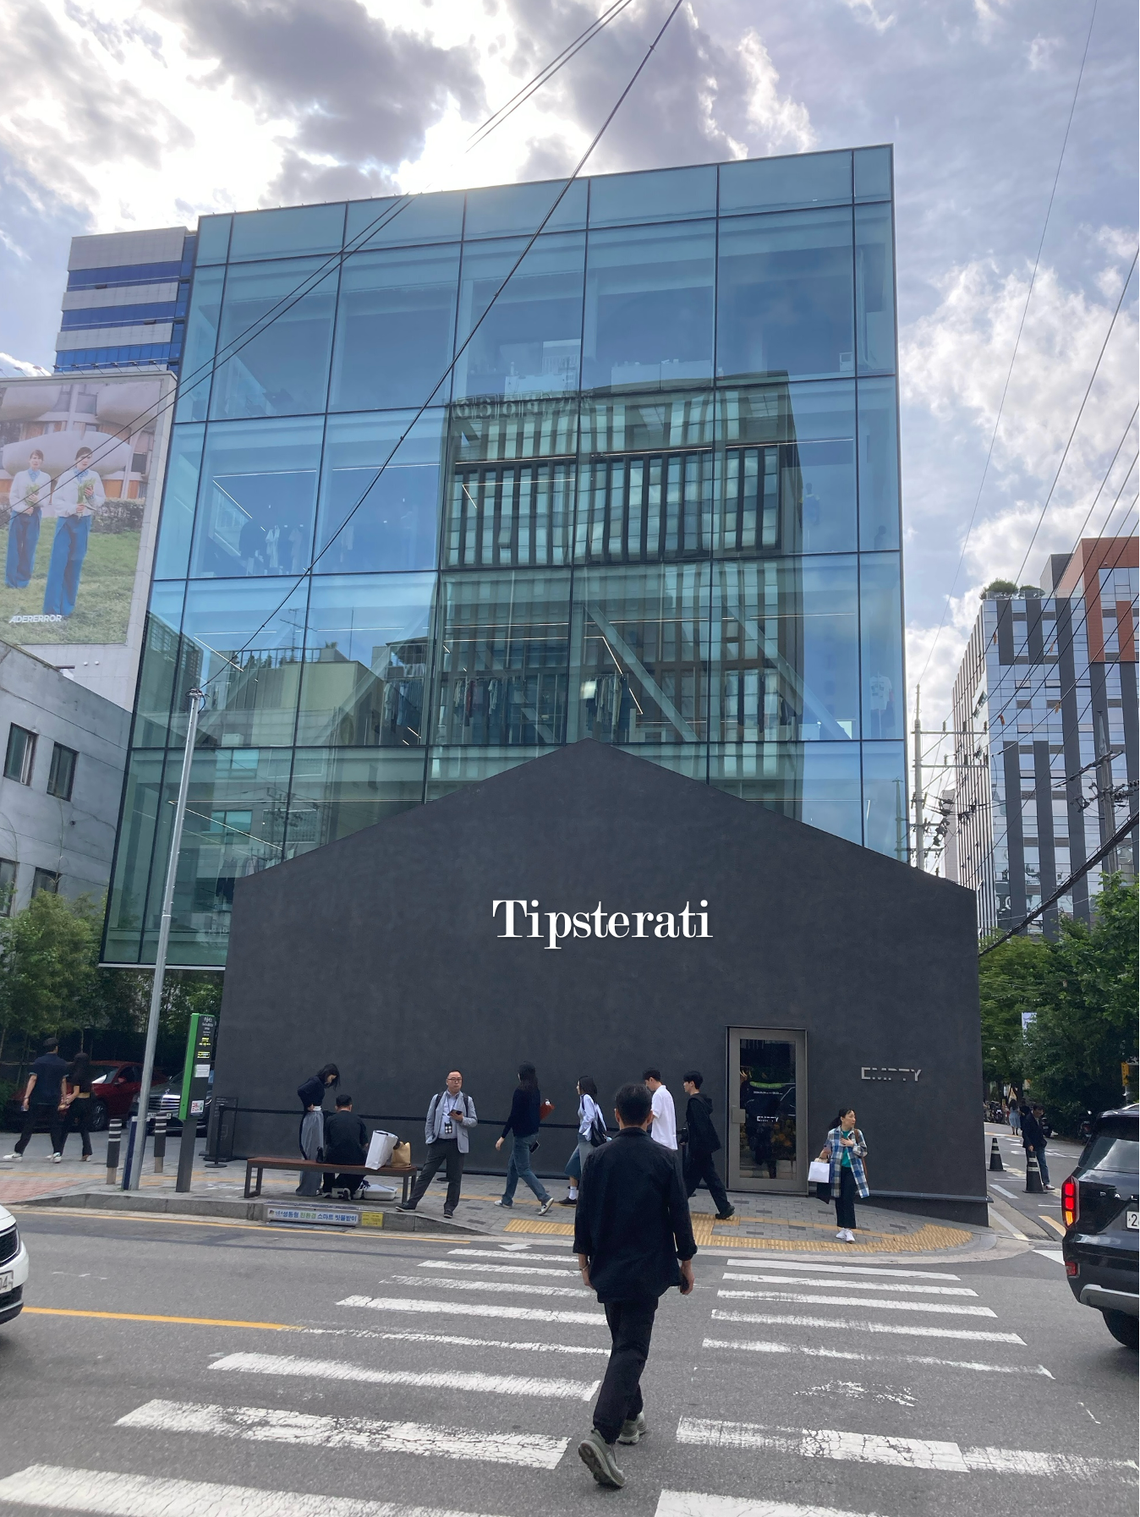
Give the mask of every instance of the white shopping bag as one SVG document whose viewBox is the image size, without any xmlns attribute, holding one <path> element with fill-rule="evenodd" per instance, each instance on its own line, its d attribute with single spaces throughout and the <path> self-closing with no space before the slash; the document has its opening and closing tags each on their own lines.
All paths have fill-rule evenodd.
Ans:
<svg viewBox="0 0 1140 1517">
<path fill-rule="evenodd" d="M 810 1163 L 808 1178 L 809 1184 L 827 1184 L 830 1180 L 830 1165 L 828 1161 L 822 1160 L 815 1160 Z"/>
<path fill-rule="evenodd" d="M 377 1170 L 388 1164 L 398 1139 L 397 1135 L 380 1130 L 375 1130 L 372 1134 L 365 1162 L 368 1169 Z"/>
</svg>

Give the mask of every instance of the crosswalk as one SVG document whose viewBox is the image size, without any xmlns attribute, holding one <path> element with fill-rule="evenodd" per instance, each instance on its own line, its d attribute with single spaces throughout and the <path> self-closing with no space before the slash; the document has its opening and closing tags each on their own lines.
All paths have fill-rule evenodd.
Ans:
<svg viewBox="0 0 1140 1517">
<path fill-rule="evenodd" d="M 544 1241 L 534 1246 L 431 1247 L 429 1257 L 382 1256 L 369 1290 L 330 1301 L 283 1353 L 239 1349 L 203 1356 L 193 1375 L 179 1378 L 180 1396 L 145 1396 L 116 1414 L 100 1446 L 105 1470 L 36 1463 L 0 1480 L 0 1502 L 30 1509 L 136 1517 L 511 1517 L 534 1508 L 574 1512 L 596 1493 L 573 1451 L 586 1430 L 609 1350 L 604 1313 L 579 1279 L 573 1255 Z M 666 1303 L 646 1385 L 651 1421 L 650 1457 L 623 1454 L 621 1461 L 656 1503 L 654 1517 L 897 1517 L 915 1501 L 950 1510 L 937 1482 L 999 1481 L 997 1499 L 1024 1501 L 1025 1478 L 1104 1488 L 1136 1479 L 1136 1464 L 1051 1449 L 995 1446 L 980 1410 L 976 1437 L 953 1439 L 943 1425 L 933 1376 L 1002 1390 L 1013 1376 L 1041 1382 L 1054 1379 L 976 1286 L 950 1270 L 705 1254 L 698 1258 L 698 1292 L 688 1301 Z M 904 1469 L 924 1483 L 894 1505 L 811 1505 L 751 1494 L 761 1467 L 765 1491 L 786 1485 L 801 1496 L 812 1478 L 808 1461 Z M 357 1456 L 396 1481 L 390 1501 L 335 1494 L 341 1455 Z M 775 1364 L 839 1427 L 789 1426 L 793 1398 L 771 1394 Z M 259 1445 L 280 1449 L 274 1489 L 171 1474 L 215 1475 L 224 1466 L 249 1475 Z M 532 1484 L 522 1505 L 492 1476 L 496 1468 L 560 1486 Z M 430 1499 L 449 1468 L 462 1468 L 463 1505 Z M 140 1444 L 147 1441 L 153 1475 L 121 1469 Z M 863 1381 L 811 1383 L 817 1371 L 864 1376 Z M 820 1492 L 852 1491 L 826 1476 Z M 744 1420 L 763 1405 L 783 1414 Z M 409 1482 L 420 1499 L 400 1501 Z"/>
</svg>

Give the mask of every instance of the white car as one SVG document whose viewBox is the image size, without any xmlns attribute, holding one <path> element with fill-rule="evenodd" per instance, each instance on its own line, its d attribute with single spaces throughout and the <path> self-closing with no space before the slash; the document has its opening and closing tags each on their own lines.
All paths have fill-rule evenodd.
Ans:
<svg viewBox="0 0 1140 1517">
<path fill-rule="evenodd" d="M 0 1325 L 14 1320 L 23 1309 L 23 1289 L 29 1274 L 29 1260 L 27 1250 L 20 1238 L 15 1219 L 4 1207 L 0 1205 Z"/>
</svg>

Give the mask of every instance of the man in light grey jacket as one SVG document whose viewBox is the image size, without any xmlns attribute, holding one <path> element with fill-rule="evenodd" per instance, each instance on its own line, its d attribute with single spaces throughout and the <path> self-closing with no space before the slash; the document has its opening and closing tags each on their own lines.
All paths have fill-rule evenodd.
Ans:
<svg viewBox="0 0 1140 1517">
<path fill-rule="evenodd" d="M 428 1109 L 425 1125 L 427 1156 L 408 1202 L 401 1205 L 400 1209 L 413 1212 L 441 1167 L 446 1167 L 447 1189 L 444 1207 L 444 1217 L 452 1217 L 459 1201 L 465 1156 L 469 1150 L 469 1130 L 478 1124 L 473 1100 L 462 1091 L 462 1074 L 452 1070 L 447 1077 L 445 1090 L 433 1096 Z"/>
</svg>

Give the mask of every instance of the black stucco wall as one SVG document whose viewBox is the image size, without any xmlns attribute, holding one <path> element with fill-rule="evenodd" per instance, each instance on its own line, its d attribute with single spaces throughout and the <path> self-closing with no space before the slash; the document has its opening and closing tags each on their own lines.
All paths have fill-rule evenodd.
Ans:
<svg viewBox="0 0 1140 1517">
<path fill-rule="evenodd" d="M 975 911 L 972 893 L 611 748 L 586 740 L 380 824 L 237 884 L 214 1091 L 241 1099 L 235 1152 L 295 1152 L 296 1118 L 257 1114 L 250 1109 L 298 1110 L 295 1087 L 326 1060 L 338 1063 L 359 1112 L 418 1116 L 450 1067 L 460 1067 L 482 1118 L 506 1117 L 518 1061 L 531 1059 L 558 1121 L 576 1123 L 574 1085 L 579 1074 L 593 1074 L 603 1095 L 656 1063 L 682 1108 L 681 1073 L 701 1066 L 722 1137 L 726 1118 L 726 1027 L 802 1027 L 807 1033 L 809 1143 L 817 1148 L 841 1100 L 854 1104 L 871 1148 L 867 1167 L 873 1190 L 915 1210 L 985 1222 Z M 530 939 L 502 940 L 491 902 L 504 897 L 540 900 L 540 910 L 675 911 L 708 899 L 711 940 L 569 939 L 557 953 Z M 542 1169 L 557 1173 L 573 1145 L 572 1131 L 544 1133 Z M 920 1068 L 918 1083 L 861 1080 L 862 1065 Z M 475 1134 L 471 1165 L 496 1165 L 490 1125 Z M 422 1153 L 422 1125 L 392 1122 Z"/>
</svg>

